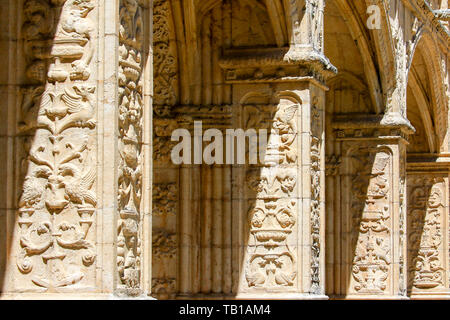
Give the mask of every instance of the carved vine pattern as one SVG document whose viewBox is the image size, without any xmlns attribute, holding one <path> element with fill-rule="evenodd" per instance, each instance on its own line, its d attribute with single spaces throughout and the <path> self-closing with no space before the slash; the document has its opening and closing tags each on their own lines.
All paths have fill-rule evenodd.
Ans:
<svg viewBox="0 0 450 320">
<path fill-rule="evenodd" d="M 94 188 L 96 173 L 93 148 L 96 128 L 94 95 L 96 88 L 89 80 L 91 73 L 91 61 L 95 51 L 93 41 L 95 29 L 89 13 L 95 8 L 94 1 L 88 0 L 26 0 L 23 5 L 24 22 L 21 29 L 23 42 L 27 86 L 22 88 L 22 101 L 18 126 L 19 135 L 26 141 L 31 141 L 30 136 L 34 137 L 25 151 L 26 157 L 22 162 L 27 168 L 18 205 L 19 240 L 21 249 L 17 259 L 17 267 L 23 275 L 30 275 L 29 279 L 37 287 L 53 290 L 77 284 L 93 272 L 96 253 L 89 231 L 93 223 L 97 200 Z"/>
<path fill-rule="evenodd" d="M 409 204 L 408 209 L 408 238 L 409 242 L 408 246 L 409 254 L 409 286 L 414 290 L 427 290 L 442 286 L 444 285 L 444 273 L 442 257 L 441 258 L 443 233 L 442 228 L 442 215 L 444 207 L 444 194 L 443 190 L 444 182 L 443 178 L 428 178 L 416 176 L 408 177 Z"/>
<path fill-rule="evenodd" d="M 297 183 L 296 164 L 297 158 L 295 146 L 297 139 L 297 126 L 295 122 L 295 115 L 300 106 L 289 100 L 281 99 L 280 103 L 275 108 L 267 106 L 246 106 L 248 115 L 247 126 L 254 128 L 253 124 L 260 123 L 261 117 L 273 119 L 272 128 L 266 152 L 265 167 L 247 170 L 246 184 L 256 198 L 249 211 L 250 233 L 253 237 L 254 245 L 249 247 L 250 251 L 245 274 L 248 287 L 253 288 L 266 288 L 271 289 L 279 287 L 295 287 L 295 281 L 297 274 L 295 266 L 297 257 L 295 249 L 289 246 L 288 239 L 297 221 L 296 217 L 297 203 L 293 196 L 295 192 Z M 275 109 L 275 115 L 271 115 L 271 109 Z M 263 110 L 270 113 L 264 115 Z"/>
<path fill-rule="evenodd" d="M 153 61 L 154 97 L 153 101 L 154 105 L 154 113 L 155 117 L 154 121 L 153 160 L 157 163 L 166 163 L 170 162 L 170 153 L 174 144 L 170 138 L 175 122 L 172 108 L 175 104 L 177 100 L 177 89 L 178 69 L 177 58 L 173 53 L 174 49 L 171 39 L 171 29 L 170 29 L 172 18 L 170 1 L 160 0 L 154 1 L 153 14 Z M 168 125 L 170 121 L 171 126 Z"/>
<path fill-rule="evenodd" d="M 143 161 L 142 148 L 143 110 L 143 31 L 142 8 L 138 0 L 121 0 L 120 5 L 119 61 L 119 152 L 120 156 L 118 182 L 118 208 L 119 212 L 117 250 L 117 264 L 120 282 L 118 286 L 129 290 L 128 294 L 138 293 L 141 285 L 141 228 L 142 215 L 141 210 L 142 188 L 142 165 Z"/>
<path fill-rule="evenodd" d="M 321 124 L 322 118 L 317 106 L 318 102 L 316 98 L 313 98 L 313 103 L 311 107 L 311 178 L 311 241 L 311 291 L 314 293 L 320 293 L 321 288 L 320 285 L 320 228 L 321 200 L 320 196 L 321 192 L 321 149 L 322 141 L 321 137 L 322 131 L 322 126 Z"/>
<path fill-rule="evenodd" d="M 376 148 L 362 146 L 355 152 L 351 158 L 354 173 L 351 179 L 351 205 L 353 225 L 352 231 L 355 250 L 353 261 L 352 276 L 355 281 L 353 287 L 358 293 L 375 294 L 384 293 L 387 287 L 387 283 L 391 261 L 390 216 L 389 198 L 390 194 L 389 175 L 391 156 L 387 151 Z"/>
</svg>

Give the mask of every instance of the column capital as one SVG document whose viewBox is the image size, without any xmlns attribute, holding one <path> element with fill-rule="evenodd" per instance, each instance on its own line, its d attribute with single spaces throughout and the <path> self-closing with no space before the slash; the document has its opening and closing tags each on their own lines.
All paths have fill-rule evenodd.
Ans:
<svg viewBox="0 0 450 320">
<path fill-rule="evenodd" d="M 337 73 L 337 70 L 323 54 L 303 48 L 294 49 L 285 47 L 283 48 L 251 49 L 228 49 L 220 61 L 220 66 L 224 70 L 226 83 L 232 84 L 237 83 L 256 83 L 279 82 L 296 82 L 308 80 L 314 81 L 325 89 L 325 80 Z"/>
<path fill-rule="evenodd" d="M 408 120 L 398 115 L 400 117 L 391 117 L 384 115 L 364 115 L 366 114 L 357 115 L 351 114 L 353 115 L 336 115 L 333 120 L 333 127 L 336 136 L 336 140 L 374 139 L 388 139 L 399 138 L 407 142 L 409 135 L 415 132 L 415 130 Z"/>
</svg>

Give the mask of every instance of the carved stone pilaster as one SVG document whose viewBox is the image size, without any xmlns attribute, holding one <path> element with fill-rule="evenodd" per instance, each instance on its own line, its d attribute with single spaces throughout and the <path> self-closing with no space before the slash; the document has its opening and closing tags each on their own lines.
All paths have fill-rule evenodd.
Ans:
<svg viewBox="0 0 450 320">
<path fill-rule="evenodd" d="M 449 197 L 448 193 L 449 185 L 448 167 L 445 167 L 445 162 L 438 165 L 428 162 L 409 162 L 407 175 L 408 205 L 407 261 L 408 265 L 407 275 L 408 281 L 408 294 L 414 299 L 444 298 L 450 296 L 448 275 L 449 257 L 448 253 L 449 247 Z"/>
<path fill-rule="evenodd" d="M 154 166 L 152 228 L 154 234 L 152 238 L 152 296 L 158 299 L 167 299 L 175 297 L 178 283 L 177 275 L 178 251 L 179 236 L 177 232 L 180 207 L 179 203 L 180 187 L 178 176 L 178 169 L 171 161 L 171 152 L 176 143 L 171 141 L 171 135 L 174 130 L 179 128 L 174 108 L 178 101 L 179 94 L 178 89 L 179 73 L 177 47 L 175 37 L 173 5 L 172 1 L 156 0 L 153 4 L 153 57 L 154 61 L 153 76 L 154 91 L 153 126 L 153 156 Z"/>
<path fill-rule="evenodd" d="M 388 298 L 406 298 L 406 223 L 405 180 L 406 140 L 409 129 L 401 126 L 393 127 L 382 126 L 374 117 L 356 118 L 335 118 L 335 139 L 341 143 L 342 157 L 341 179 L 343 183 L 340 194 L 342 206 L 342 239 L 340 243 L 344 262 L 348 267 L 341 269 L 340 281 L 351 283 L 345 293 L 347 297 L 358 298 L 381 296 Z"/>
<path fill-rule="evenodd" d="M 136 0 L 121 0 L 119 6 L 119 79 L 118 146 L 119 157 L 118 170 L 118 212 L 117 265 L 119 277 L 118 292 L 133 296 L 143 293 L 143 258 L 142 254 L 143 248 L 143 214 L 142 205 L 143 183 L 142 179 L 143 173 L 143 131 L 144 101 L 143 92 L 144 80 L 143 73 L 145 54 L 143 50 L 144 40 L 144 34 L 143 9 L 140 2 Z"/>
<path fill-rule="evenodd" d="M 242 251 L 244 270 L 244 277 L 239 286 L 238 297 L 262 297 L 269 292 L 273 296 L 280 295 L 301 298 L 324 298 L 324 192 L 325 168 L 324 145 L 324 89 L 313 80 L 299 77 L 296 81 L 286 81 L 237 85 L 237 91 L 245 97 L 239 96 L 235 98 L 240 104 L 240 111 L 234 121 L 243 125 L 244 130 L 251 128 L 268 130 L 269 138 L 262 163 L 258 165 L 237 166 L 233 177 L 236 187 L 233 191 L 235 201 L 232 206 L 239 209 L 244 239 L 248 239 L 248 243 Z"/>
<path fill-rule="evenodd" d="M 12 287 L 19 292 L 49 292 L 95 289 L 97 247 L 95 243 L 97 230 L 96 215 L 97 204 L 96 183 L 97 171 L 96 164 L 96 131 L 97 121 L 95 69 L 92 63 L 96 45 L 95 41 L 96 27 L 94 22 L 97 1 L 46 1 L 25 0 L 22 7 L 23 21 L 21 32 L 25 65 L 25 84 L 21 90 L 22 98 L 16 131 L 18 145 L 24 145 L 18 165 L 20 192 L 16 224 L 17 243 L 14 244 L 15 260 L 17 266 Z"/>
<path fill-rule="evenodd" d="M 147 253 L 139 262 L 139 256 L 143 250 L 139 241 L 144 219 L 148 224 L 149 198 L 144 191 L 152 191 L 144 177 L 151 181 L 150 160 L 142 161 L 151 141 L 143 128 L 151 122 L 146 106 L 151 106 L 149 82 L 144 82 L 145 66 L 151 66 L 143 34 L 149 31 L 149 17 L 140 20 L 140 13 L 146 1 L 123 0 L 119 11 L 119 1 L 89 0 L 23 0 L 7 2 L 11 13 L 17 12 L 18 16 L 11 17 L 17 27 L 17 35 L 11 34 L 17 44 L 12 52 L 18 53 L 14 85 L 18 87 L 16 103 L 11 109 L 8 132 L 11 141 L 10 180 L 7 187 L 12 189 L 9 201 L 8 225 L 6 231 L 11 258 L 7 262 L 2 291 L 7 297 L 46 298 L 76 298 L 83 297 L 106 298 L 127 286 L 134 288 L 138 281 L 140 293 L 146 291 L 151 281 L 142 275 L 149 266 Z"/>
</svg>

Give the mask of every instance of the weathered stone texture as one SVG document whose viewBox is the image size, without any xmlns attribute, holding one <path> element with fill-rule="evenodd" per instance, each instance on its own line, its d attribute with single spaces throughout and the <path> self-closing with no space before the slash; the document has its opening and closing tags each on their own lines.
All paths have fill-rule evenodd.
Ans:
<svg viewBox="0 0 450 320">
<path fill-rule="evenodd" d="M 162 299 L 209 298 L 337 299 L 395 299 L 450 298 L 449 213 L 449 37 L 447 0 L 401 0 L 377 1 L 374 7 L 370 1 L 333 0 L 4 0 L 0 5 L 0 49 L 4 64 L 0 71 L 0 180 L 0 294 L 2 298 L 82 298 L 141 297 Z M 215 153 L 216 163 L 201 162 L 202 149 L 210 145 L 201 139 L 207 131 L 225 136 L 228 129 L 268 130 L 267 146 L 259 145 L 260 162 L 250 162 L 251 149 L 244 149 L 246 164 L 226 163 L 227 154 Z M 194 162 L 177 165 L 170 159 L 175 142 L 170 139 L 175 128 L 191 134 Z"/>
</svg>

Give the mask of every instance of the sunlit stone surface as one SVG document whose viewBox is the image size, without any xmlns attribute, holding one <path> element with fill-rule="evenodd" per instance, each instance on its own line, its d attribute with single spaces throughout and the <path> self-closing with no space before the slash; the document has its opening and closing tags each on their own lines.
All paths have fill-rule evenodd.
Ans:
<svg viewBox="0 0 450 320">
<path fill-rule="evenodd" d="M 0 73 L 0 179 L 0 297 L 4 299 L 88 298 L 228 299 L 450 299 L 449 212 L 449 37 L 447 0 L 389 0 L 370 7 L 369 1 L 333 0 L 3 0 L 0 5 L 0 47 L 3 64 Z M 244 163 L 230 162 L 224 145 L 222 162 L 218 148 L 213 152 L 214 164 L 202 162 L 205 151 L 212 150 L 205 131 L 224 138 L 229 130 L 267 130 L 267 142 L 255 148 L 243 147 Z M 184 128 L 193 149 L 189 163 L 175 164 L 172 160 L 172 132 Z M 202 131 L 195 130 L 194 122 L 201 122 Z M 249 158 L 258 152 L 257 163 Z"/>
</svg>

